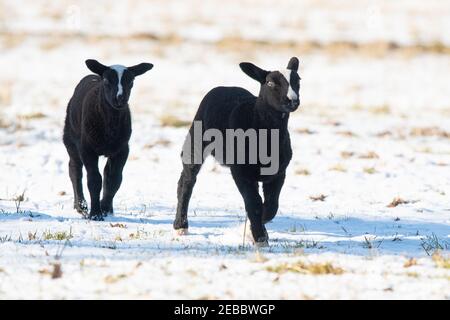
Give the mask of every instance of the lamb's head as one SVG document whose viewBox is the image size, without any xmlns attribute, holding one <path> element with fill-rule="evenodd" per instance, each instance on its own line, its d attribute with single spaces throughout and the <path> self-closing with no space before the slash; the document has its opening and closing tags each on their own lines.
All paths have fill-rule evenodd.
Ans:
<svg viewBox="0 0 450 320">
<path fill-rule="evenodd" d="M 143 74 L 153 68 L 153 65 L 149 63 L 143 63 L 130 67 L 119 65 L 106 66 L 95 60 L 90 59 L 85 62 L 89 70 L 102 77 L 102 85 L 106 100 L 111 107 L 115 109 L 126 109 L 128 106 L 128 102 L 135 77 Z"/>
<path fill-rule="evenodd" d="M 244 62 L 240 64 L 242 71 L 261 84 L 260 97 L 268 104 L 276 110 L 280 112 L 287 113 L 295 111 L 300 104 L 300 98 L 299 94 L 300 86 L 300 78 L 298 74 L 299 61 L 296 57 L 292 57 L 289 62 L 286 69 L 277 71 L 267 71 L 260 68 L 251 63 Z"/>
</svg>

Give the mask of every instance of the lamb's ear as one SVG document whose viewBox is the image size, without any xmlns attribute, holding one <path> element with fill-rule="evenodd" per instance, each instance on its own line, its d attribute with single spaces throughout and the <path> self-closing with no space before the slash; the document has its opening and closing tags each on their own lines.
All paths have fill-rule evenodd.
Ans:
<svg viewBox="0 0 450 320">
<path fill-rule="evenodd" d="M 299 65 L 299 61 L 298 58 L 294 57 L 292 57 L 289 62 L 287 68 L 287 69 L 292 70 L 297 72 L 298 70 Z"/>
<path fill-rule="evenodd" d="M 136 76 L 142 75 L 153 68 L 153 64 L 149 63 L 143 63 L 130 67 L 126 68 L 130 71 Z"/>
<path fill-rule="evenodd" d="M 103 75 L 104 71 L 108 69 L 108 67 L 102 64 L 96 60 L 92 59 L 89 59 L 85 61 L 85 63 L 89 70 L 93 71 L 92 72 L 101 76 Z"/>
<path fill-rule="evenodd" d="M 245 62 L 239 64 L 240 67 L 242 71 L 250 77 L 259 82 L 262 84 L 266 82 L 266 77 L 269 73 L 269 71 L 266 71 L 262 69 L 251 63 Z"/>
</svg>

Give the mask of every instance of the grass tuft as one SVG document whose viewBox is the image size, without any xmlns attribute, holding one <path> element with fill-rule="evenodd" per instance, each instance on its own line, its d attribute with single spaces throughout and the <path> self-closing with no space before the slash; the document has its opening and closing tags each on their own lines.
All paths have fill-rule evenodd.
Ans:
<svg viewBox="0 0 450 320">
<path fill-rule="evenodd" d="M 366 167 L 363 169 L 364 173 L 370 174 L 374 174 L 378 172 L 375 168 L 376 167 Z"/>
<path fill-rule="evenodd" d="M 280 274 L 284 273 L 289 272 L 304 274 L 322 275 L 329 274 L 340 275 L 344 273 L 344 271 L 342 268 L 333 266 L 330 262 L 322 263 L 306 263 L 299 261 L 295 263 L 284 263 L 274 266 L 270 266 L 266 268 L 267 271 L 276 273 Z"/>
<path fill-rule="evenodd" d="M 372 151 L 369 151 L 369 152 L 362 154 L 358 157 L 361 159 L 379 159 L 379 155 L 376 153 Z"/>
<path fill-rule="evenodd" d="M 190 125 L 192 123 L 189 121 L 183 120 L 173 115 L 165 115 L 161 117 L 160 118 L 160 122 L 161 126 L 166 127 L 176 127 L 174 128 L 186 127 Z"/>
<path fill-rule="evenodd" d="M 437 236 L 436 234 L 432 233 L 432 235 L 428 235 L 424 238 L 420 239 L 422 240 L 421 246 L 429 256 L 434 254 L 438 252 L 439 250 L 443 250 L 448 248 L 448 245 L 443 243 Z"/>
<path fill-rule="evenodd" d="M 46 117 L 46 115 L 40 112 L 33 112 L 33 113 L 18 115 L 18 119 L 21 120 L 29 120 L 42 119 Z"/>
<path fill-rule="evenodd" d="M 406 200 L 405 200 L 399 197 L 395 197 L 389 205 L 388 203 L 387 207 L 391 208 L 396 207 L 399 205 L 403 204 L 407 204 L 411 202 Z"/>
<path fill-rule="evenodd" d="M 296 171 L 295 169 L 295 173 L 296 175 L 300 175 L 309 176 L 311 174 L 309 170 L 305 169 L 297 169 Z"/>
<path fill-rule="evenodd" d="M 325 201 L 325 199 L 329 196 L 322 194 L 314 196 L 312 196 L 308 197 L 313 201 L 321 201 L 321 202 Z"/>
<path fill-rule="evenodd" d="M 58 241 L 69 240 L 73 238 L 72 229 L 71 227 L 69 231 L 69 232 L 64 231 L 60 231 L 52 233 L 51 231 L 44 231 L 43 235 L 42 236 L 43 240 L 56 240 Z"/>
<path fill-rule="evenodd" d="M 344 165 L 340 164 L 337 164 L 329 168 L 330 171 L 345 172 L 347 172 L 347 170 Z"/>
<path fill-rule="evenodd" d="M 450 256 L 445 257 L 441 255 L 442 254 L 438 251 L 432 255 L 432 259 L 438 268 L 450 269 Z"/>
<path fill-rule="evenodd" d="M 403 266 L 405 267 L 403 268 L 407 268 L 417 265 L 418 263 L 416 258 L 411 258 L 409 259 L 405 262 Z"/>
<path fill-rule="evenodd" d="M 104 281 L 109 284 L 112 284 L 117 282 L 128 277 L 128 275 L 124 274 L 120 274 L 116 275 L 109 275 L 105 277 Z"/>
<path fill-rule="evenodd" d="M 411 136 L 418 137 L 433 137 L 450 138 L 450 132 L 444 130 L 437 127 L 418 127 L 411 129 L 410 134 Z"/>
</svg>

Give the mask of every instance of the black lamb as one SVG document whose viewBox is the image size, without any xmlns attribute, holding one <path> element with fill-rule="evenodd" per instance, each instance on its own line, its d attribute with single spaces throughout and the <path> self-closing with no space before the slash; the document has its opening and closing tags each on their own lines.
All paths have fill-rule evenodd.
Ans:
<svg viewBox="0 0 450 320">
<path fill-rule="evenodd" d="M 113 213 L 113 199 L 121 184 L 123 168 L 127 160 L 129 152 L 129 140 L 132 132 L 131 117 L 128 101 L 135 77 L 143 74 L 152 68 L 153 64 L 145 63 L 130 67 L 120 65 L 106 66 L 95 60 L 87 60 L 86 65 L 96 75 L 89 75 L 83 78 L 75 89 L 74 93 L 68 104 L 64 129 L 63 140 L 70 158 L 69 165 L 69 173 L 74 193 L 74 208 L 86 218 L 100 220 L 109 213 Z M 84 197 L 82 184 L 83 164 L 87 172 L 87 182 L 91 200 L 90 214 Z M 103 196 L 100 202 L 100 193 L 102 189 L 102 177 L 99 171 L 98 164 L 99 156 L 104 156 L 108 158 L 103 175 Z"/>
<path fill-rule="evenodd" d="M 243 72 L 261 84 L 259 95 L 256 97 L 246 90 L 238 87 L 218 87 L 211 90 L 203 99 L 196 114 L 188 135 L 187 142 L 195 133 L 195 123 L 200 121 L 202 133 L 212 129 L 226 136 L 228 130 L 232 129 L 244 132 L 250 129 L 259 130 L 278 131 L 278 144 L 270 150 L 274 143 L 272 135 L 262 144 L 273 154 L 278 153 L 278 166 L 276 171 L 269 174 L 261 174 L 265 164 L 259 157 L 257 162 L 249 162 L 250 158 L 248 154 L 254 146 L 249 143 L 240 149 L 235 146 L 231 149 L 226 147 L 222 149 L 210 151 L 208 147 L 213 141 L 206 141 L 185 144 L 182 154 L 183 160 L 183 170 L 179 179 L 177 193 L 178 203 L 174 227 L 180 235 L 187 232 L 188 222 L 187 214 L 189 202 L 196 179 L 205 158 L 210 153 L 222 164 L 230 167 L 232 176 L 244 200 L 245 208 L 249 218 L 251 231 L 257 246 L 267 245 L 269 238 L 264 224 L 273 219 L 277 213 L 280 192 L 284 183 L 287 167 L 292 157 L 292 153 L 288 126 L 289 114 L 297 109 L 300 104 L 299 94 L 300 84 L 300 78 L 297 72 L 299 64 L 298 58 L 292 57 L 289 62 L 286 70 L 276 71 L 266 71 L 250 63 L 241 63 L 240 67 Z M 246 154 L 244 162 L 235 162 L 242 152 Z M 193 160 L 193 156 L 199 153 L 203 155 L 200 162 Z M 264 203 L 259 193 L 259 182 L 262 182 Z M 261 148 L 261 133 L 258 132 L 256 145 Z M 224 158 L 231 159 L 231 163 L 224 163 Z M 230 158 L 226 155 L 231 152 L 235 152 Z M 217 152 L 222 153 L 219 160 Z M 190 155 L 185 157 L 186 151 Z"/>
</svg>

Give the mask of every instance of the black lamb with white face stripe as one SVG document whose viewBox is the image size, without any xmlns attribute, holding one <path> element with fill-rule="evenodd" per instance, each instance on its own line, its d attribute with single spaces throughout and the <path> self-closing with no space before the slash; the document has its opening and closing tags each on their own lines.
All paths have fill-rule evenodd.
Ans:
<svg viewBox="0 0 450 320">
<path fill-rule="evenodd" d="M 102 220 L 104 215 L 113 212 L 113 199 L 122 182 L 122 171 L 128 157 L 129 149 L 128 145 L 132 130 L 131 123 L 131 116 L 128 104 L 134 78 L 152 69 L 153 65 L 148 63 L 143 63 L 128 68 L 120 65 L 106 66 L 95 60 L 87 60 L 86 65 L 96 75 L 89 75 L 83 78 L 77 86 L 67 108 L 63 137 L 63 141 L 70 157 L 69 166 L 69 173 L 74 192 L 74 208 L 86 218 Z M 90 213 L 83 194 L 82 179 L 82 172 L 83 164 L 86 168 L 88 185 L 91 201 Z M 103 181 L 103 197 L 100 202 L 100 193 L 102 189 L 102 177 L 99 171 L 98 164 L 99 156 L 107 156 L 108 160 L 104 170 Z"/>
<path fill-rule="evenodd" d="M 289 62 L 286 69 L 272 72 L 264 70 L 251 63 L 240 63 L 243 72 L 261 84 L 259 95 L 255 96 L 245 89 L 238 87 L 217 87 L 208 92 L 201 102 L 189 132 L 188 138 L 195 136 L 195 124 L 201 122 L 203 132 L 211 129 L 218 132 L 224 138 L 228 130 L 271 130 L 279 132 L 278 152 L 279 156 L 278 167 L 273 174 L 261 174 L 261 168 L 265 165 L 261 162 L 227 163 L 237 187 L 243 198 L 246 211 L 250 220 L 252 235 L 257 245 L 267 245 L 268 237 L 265 224 L 273 219 L 277 213 L 279 197 L 286 175 L 286 169 L 292 157 L 292 153 L 288 125 L 289 114 L 297 109 L 300 104 L 299 92 L 300 86 L 300 78 L 298 74 L 299 60 L 294 56 Z M 178 184 L 178 204 L 174 227 L 181 234 L 186 233 L 188 228 L 188 209 L 190 198 L 204 159 L 199 164 L 194 161 L 183 161 L 183 169 Z M 210 152 L 220 163 L 220 158 L 225 159 L 231 154 L 237 155 L 237 147 L 230 151 L 225 147 L 222 154 L 219 158 L 216 153 Z M 212 142 L 203 141 L 197 145 L 202 149 L 197 153 L 203 155 Z M 184 160 L 185 152 L 192 155 L 196 154 L 194 141 L 186 150 L 184 146 L 182 156 Z M 259 193 L 259 185 L 261 181 L 263 188 L 264 202 Z M 247 143 L 244 153 L 248 156 L 250 147 Z M 272 145 L 272 141 L 266 140 L 267 146 Z"/>
</svg>

